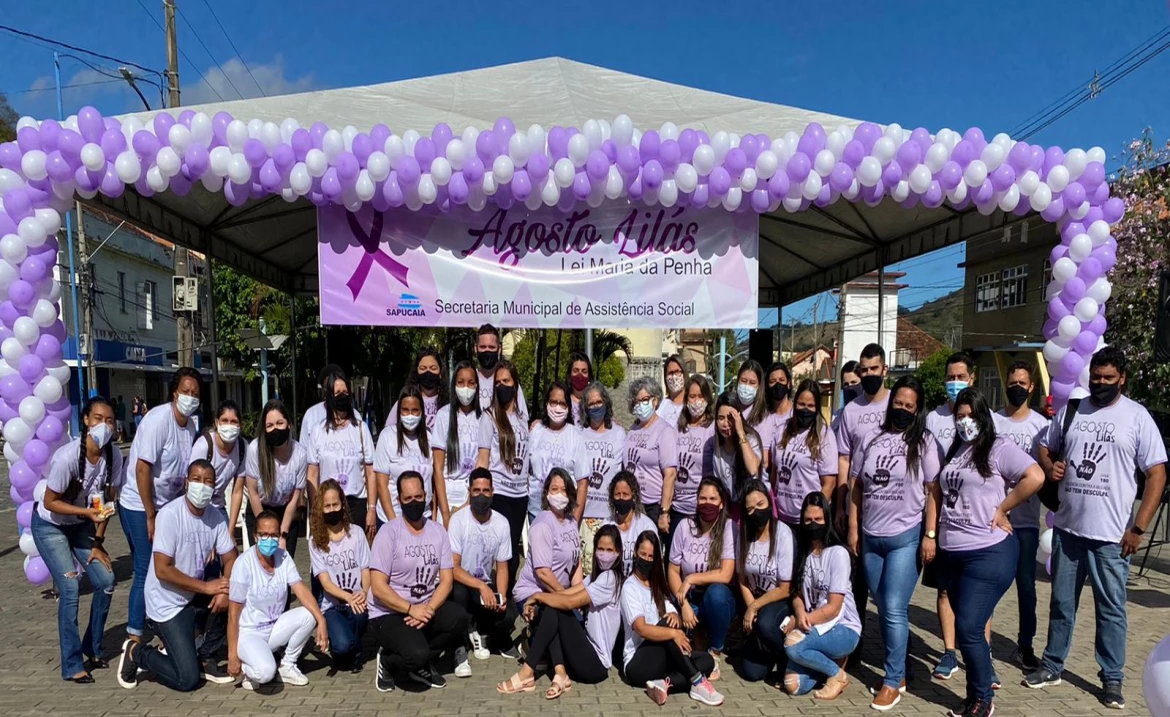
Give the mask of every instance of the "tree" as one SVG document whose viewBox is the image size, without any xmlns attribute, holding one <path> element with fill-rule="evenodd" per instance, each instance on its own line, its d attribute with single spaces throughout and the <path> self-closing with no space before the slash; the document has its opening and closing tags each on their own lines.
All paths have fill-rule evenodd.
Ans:
<svg viewBox="0 0 1170 717">
<path fill-rule="evenodd" d="M 1154 408 L 1170 408 L 1170 365 L 1157 363 L 1154 359 L 1153 341 L 1158 299 L 1158 282 L 1160 274 L 1170 268 L 1170 172 L 1170 143 L 1155 146 L 1151 130 L 1147 129 L 1141 137 L 1131 142 L 1122 155 L 1122 166 L 1111 180 L 1111 193 L 1125 200 L 1127 214 L 1110 230 L 1117 241 L 1117 262 L 1109 277 L 1112 284 L 1112 297 L 1107 306 L 1108 329 L 1105 335 L 1106 342 L 1124 350 L 1129 362 L 1127 381 L 1129 396 Z"/>
<path fill-rule="evenodd" d="M 531 405 L 538 406 L 545 387 L 554 380 L 564 380 L 569 368 L 569 355 L 574 351 L 584 351 L 584 331 L 579 331 L 527 329 L 513 332 L 518 338 L 512 349 L 511 360 L 517 369 L 521 384 Z M 609 388 L 614 388 L 624 380 L 626 370 L 618 354 L 623 354 L 628 362 L 631 358 L 632 347 L 627 336 L 606 330 L 595 330 L 593 341 L 594 372 L 596 378 Z M 561 350 L 557 351 L 559 333 Z"/>
<path fill-rule="evenodd" d="M 945 387 L 945 378 L 946 360 L 952 353 L 950 349 L 943 349 L 930 356 L 920 364 L 915 374 L 923 386 L 925 398 L 925 409 L 943 404 L 948 400 Z"/>
<path fill-rule="evenodd" d="M 16 136 L 16 126 L 19 119 L 19 114 L 11 107 L 5 94 L 0 91 L 0 142 L 6 142 L 14 140 Z"/>
</svg>

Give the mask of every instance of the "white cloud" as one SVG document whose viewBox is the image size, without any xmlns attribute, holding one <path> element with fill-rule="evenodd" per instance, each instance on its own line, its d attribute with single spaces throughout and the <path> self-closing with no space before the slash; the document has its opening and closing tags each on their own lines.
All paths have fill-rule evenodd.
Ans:
<svg viewBox="0 0 1170 717">
<path fill-rule="evenodd" d="M 184 106 L 202 104 L 218 101 L 220 96 L 225 100 L 259 97 L 263 88 L 263 94 L 269 96 L 290 94 L 312 90 L 317 86 L 314 76 L 310 74 L 294 78 L 286 77 L 283 56 L 277 55 L 271 62 L 263 64 L 251 64 L 247 68 L 237 56 L 219 66 L 209 68 L 197 83 L 186 85 L 182 91 L 181 99 Z"/>
</svg>

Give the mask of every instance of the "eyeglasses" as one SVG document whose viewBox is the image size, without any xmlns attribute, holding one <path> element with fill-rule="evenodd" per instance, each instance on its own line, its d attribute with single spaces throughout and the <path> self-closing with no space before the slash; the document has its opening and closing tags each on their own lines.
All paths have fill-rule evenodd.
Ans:
<svg viewBox="0 0 1170 717">
<path fill-rule="evenodd" d="M 276 534 L 266 533 L 257 533 L 257 540 L 274 539 L 279 539 L 280 536 Z"/>
</svg>

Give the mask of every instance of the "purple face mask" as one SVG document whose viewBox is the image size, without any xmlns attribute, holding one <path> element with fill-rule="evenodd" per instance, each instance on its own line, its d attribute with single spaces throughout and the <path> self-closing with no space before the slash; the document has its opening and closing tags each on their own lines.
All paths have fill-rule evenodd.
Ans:
<svg viewBox="0 0 1170 717">
<path fill-rule="evenodd" d="M 595 552 L 598 565 L 602 570 L 610 570 L 616 562 L 618 556 L 616 552 L 608 551 Z"/>
</svg>

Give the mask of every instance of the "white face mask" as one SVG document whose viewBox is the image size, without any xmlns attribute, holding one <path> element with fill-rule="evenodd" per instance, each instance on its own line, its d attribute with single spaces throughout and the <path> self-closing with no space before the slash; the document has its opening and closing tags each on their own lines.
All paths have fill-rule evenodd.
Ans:
<svg viewBox="0 0 1170 717">
<path fill-rule="evenodd" d="M 187 499 L 196 509 L 204 509 L 210 504 L 214 491 L 214 487 L 200 482 L 189 482 L 186 494 Z"/>
<path fill-rule="evenodd" d="M 635 403 L 633 410 L 635 417 L 641 422 L 647 421 L 653 414 L 654 410 L 652 400 L 647 399 L 647 400 Z"/>
<path fill-rule="evenodd" d="M 676 394 L 681 391 L 682 391 L 685 383 L 685 378 L 681 375 L 671 375 L 666 377 L 666 385 L 671 394 Z"/>
<path fill-rule="evenodd" d="M 105 447 L 112 435 L 111 429 L 104 423 L 100 423 L 88 428 L 88 435 L 93 441 L 95 445 L 99 450 Z"/>
<path fill-rule="evenodd" d="M 410 431 L 414 431 L 419 425 L 421 421 L 421 416 L 415 415 L 402 415 L 401 419 L 403 427 Z"/>
<path fill-rule="evenodd" d="M 968 416 L 955 420 L 956 431 L 961 440 L 965 442 L 973 442 L 979 435 L 979 428 L 974 419 Z"/>
<path fill-rule="evenodd" d="M 238 437 L 240 433 L 240 427 L 232 424 L 222 424 L 217 426 L 217 432 L 222 441 L 226 443 L 233 443 Z"/>
<path fill-rule="evenodd" d="M 568 506 L 569 500 L 567 495 L 559 493 L 556 494 L 550 493 L 547 497 L 548 502 L 551 507 L 562 512 Z"/>
<path fill-rule="evenodd" d="M 756 398 L 758 390 L 757 387 L 742 382 L 737 385 L 737 394 L 742 404 L 747 405 L 753 404 Z"/>
<path fill-rule="evenodd" d="M 471 405 L 472 401 L 478 397 L 478 391 L 473 387 L 456 387 L 455 392 L 457 399 L 462 406 L 467 406 Z"/>
<path fill-rule="evenodd" d="M 180 394 L 177 398 L 177 406 L 178 410 L 183 416 L 188 417 L 192 416 L 198 411 L 200 404 L 200 398 L 184 394 Z"/>
<path fill-rule="evenodd" d="M 568 410 L 562 407 L 550 405 L 546 405 L 546 413 L 548 417 L 553 424 L 560 424 L 565 422 L 568 414 Z"/>
</svg>

